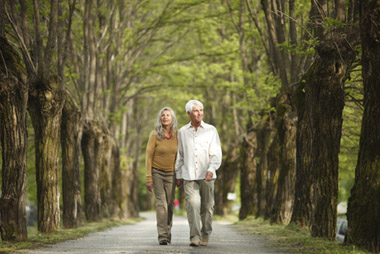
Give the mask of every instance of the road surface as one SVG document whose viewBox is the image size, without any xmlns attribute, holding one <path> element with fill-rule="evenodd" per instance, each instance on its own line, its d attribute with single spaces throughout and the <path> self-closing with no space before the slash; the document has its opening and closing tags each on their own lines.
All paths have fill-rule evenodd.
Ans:
<svg viewBox="0 0 380 254">
<path fill-rule="evenodd" d="M 174 217 L 172 233 L 172 244 L 165 246 L 158 245 L 156 226 L 155 213 L 150 213 L 141 213 L 140 216 L 147 218 L 136 224 L 116 227 L 102 232 L 92 233 L 85 237 L 80 239 L 67 241 L 39 249 L 18 251 L 17 253 L 38 254 L 60 254 L 64 253 L 77 254 L 82 254 L 86 253 L 93 254 L 99 253 L 106 254 L 133 253 L 140 254 L 156 254 L 171 253 L 179 254 L 192 253 L 223 254 L 227 253 L 242 254 L 283 254 L 292 252 L 273 247 L 261 236 L 255 235 L 242 231 L 238 226 L 225 222 L 213 221 L 213 232 L 209 240 L 209 245 L 205 246 L 193 247 L 189 246 L 189 229 L 186 217 L 176 216 Z"/>
</svg>

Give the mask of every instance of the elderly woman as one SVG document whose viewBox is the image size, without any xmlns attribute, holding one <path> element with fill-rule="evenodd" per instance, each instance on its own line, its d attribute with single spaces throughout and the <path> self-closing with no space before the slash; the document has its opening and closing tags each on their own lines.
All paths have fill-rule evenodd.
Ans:
<svg viewBox="0 0 380 254">
<path fill-rule="evenodd" d="M 159 111 L 154 129 L 151 133 L 146 148 L 146 189 L 151 192 L 153 188 L 156 199 L 155 203 L 156 209 L 157 228 L 158 234 L 158 240 L 160 245 L 166 245 L 171 242 L 171 233 L 173 212 L 175 191 L 175 175 L 174 168 L 177 150 L 177 122 L 174 111 L 169 107 L 165 107 Z"/>
</svg>

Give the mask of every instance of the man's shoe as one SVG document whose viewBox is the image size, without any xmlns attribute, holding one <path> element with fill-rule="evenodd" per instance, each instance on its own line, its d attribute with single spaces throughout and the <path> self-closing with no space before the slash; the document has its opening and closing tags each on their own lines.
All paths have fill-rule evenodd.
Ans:
<svg viewBox="0 0 380 254">
<path fill-rule="evenodd" d="M 202 246 L 207 246 L 208 244 L 208 238 L 202 238 L 200 244 Z"/>
<path fill-rule="evenodd" d="M 159 241 L 159 244 L 162 245 L 167 245 L 167 240 L 163 240 Z"/>
<path fill-rule="evenodd" d="M 193 240 L 190 242 L 190 246 L 198 247 L 200 244 L 201 243 L 197 240 Z"/>
</svg>

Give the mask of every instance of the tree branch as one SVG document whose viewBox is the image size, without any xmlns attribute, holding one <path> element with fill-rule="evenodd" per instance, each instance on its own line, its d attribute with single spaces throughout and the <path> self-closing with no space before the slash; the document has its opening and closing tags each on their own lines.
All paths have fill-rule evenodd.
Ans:
<svg viewBox="0 0 380 254">
<path fill-rule="evenodd" d="M 32 72 L 29 74 L 36 75 L 37 75 L 37 72 L 36 67 L 33 62 L 27 47 L 25 44 L 23 37 L 20 34 L 18 30 L 18 28 L 14 21 L 11 17 L 7 9 L 8 8 L 5 8 L 5 12 L 10 23 L 15 33 L 21 49 L 21 51 L 24 57 L 26 66 L 29 71 Z"/>
<path fill-rule="evenodd" d="M 57 34 L 58 18 L 58 0 L 51 0 L 50 13 L 49 24 L 48 29 L 49 33 L 44 56 L 44 63 L 47 68 L 50 68 L 53 58 L 54 51 L 56 47 Z M 47 79 L 51 71 L 49 69 L 45 69 L 43 74 Z"/>
<path fill-rule="evenodd" d="M 33 0 L 34 14 L 34 21 L 35 39 L 36 41 L 35 48 L 37 59 L 36 64 L 37 70 L 37 74 L 39 77 L 43 77 L 44 70 L 43 51 L 43 44 L 41 36 L 40 25 L 39 5 L 39 4 L 38 0 Z"/>
</svg>

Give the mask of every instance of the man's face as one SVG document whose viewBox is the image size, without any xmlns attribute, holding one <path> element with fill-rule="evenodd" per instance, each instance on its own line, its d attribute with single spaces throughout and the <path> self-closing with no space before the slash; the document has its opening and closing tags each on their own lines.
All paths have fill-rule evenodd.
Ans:
<svg viewBox="0 0 380 254">
<path fill-rule="evenodd" d="M 190 118 L 192 123 L 197 124 L 197 125 L 200 124 L 203 118 L 203 110 L 199 105 L 195 104 L 194 105 L 191 112 L 188 112 Z"/>
</svg>

